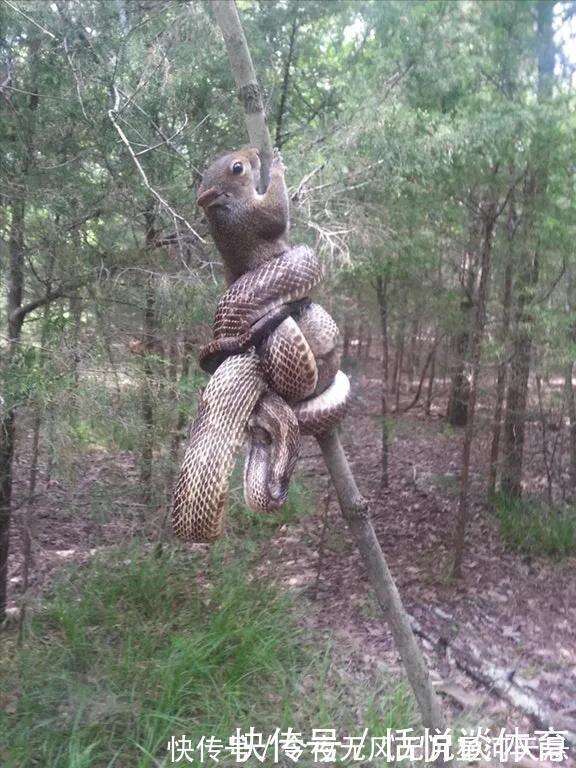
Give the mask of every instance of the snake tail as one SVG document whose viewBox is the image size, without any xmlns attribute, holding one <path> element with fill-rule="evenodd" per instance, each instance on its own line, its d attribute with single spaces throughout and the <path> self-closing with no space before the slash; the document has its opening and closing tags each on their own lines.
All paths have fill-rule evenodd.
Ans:
<svg viewBox="0 0 576 768">
<path fill-rule="evenodd" d="M 174 496 L 172 519 L 174 531 L 179 537 L 196 542 L 209 543 L 219 538 L 223 531 L 229 480 L 237 451 L 244 442 L 246 429 L 249 418 L 266 387 L 260 368 L 258 356 L 252 352 L 229 357 L 220 365 L 210 380 L 202 396 L 196 417 L 191 428 L 184 458 Z"/>
</svg>

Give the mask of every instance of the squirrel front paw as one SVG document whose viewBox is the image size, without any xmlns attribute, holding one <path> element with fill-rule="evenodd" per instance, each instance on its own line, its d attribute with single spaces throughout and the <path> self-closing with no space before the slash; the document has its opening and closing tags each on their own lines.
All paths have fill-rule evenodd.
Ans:
<svg viewBox="0 0 576 768">
<path fill-rule="evenodd" d="M 273 150 L 273 156 L 271 164 L 271 171 L 274 171 L 278 173 L 284 173 L 286 169 L 279 149 L 275 147 Z"/>
</svg>

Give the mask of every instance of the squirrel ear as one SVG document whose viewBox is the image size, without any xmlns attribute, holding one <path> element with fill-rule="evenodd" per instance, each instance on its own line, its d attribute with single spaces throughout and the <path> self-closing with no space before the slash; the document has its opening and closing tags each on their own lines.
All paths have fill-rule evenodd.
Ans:
<svg viewBox="0 0 576 768">
<path fill-rule="evenodd" d="M 255 147 L 247 147 L 247 153 L 250 159 L 250 161 L 253 167 L 260 167 L 260 150 Z"/>
</svg>

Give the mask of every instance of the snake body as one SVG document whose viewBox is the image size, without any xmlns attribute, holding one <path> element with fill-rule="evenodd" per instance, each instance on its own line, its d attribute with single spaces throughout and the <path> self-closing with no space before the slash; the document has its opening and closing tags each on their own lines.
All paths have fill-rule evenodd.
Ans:
<svg viewBox="0 0 576 768">
<path fill-rule="evenodd" d="M 301 434 L 319 435 L 335 426 L 345 413 L 350 388 L 347 377 L 339 370 L 338 329 L 332 318 L 320 305 L 310 302 L 307 296 L 323 277 L 319 262 L 313 251 L 306 246 L 283 247 L 282 251 L 238 276 L 219 301 L 213 327 L 213 340 L 199 353 L 202 367 L 213 374 L 201 397 L 192 427 L 174 496 L 173 527 L 177 535 L 198 542 L 211 542 L 222 536 L 230 475 L 237 451 L 249 437 L 244 476 L 244 493 L 247 506 L 258 512 L 268 512 L 281 506 L 287 498 L 289 481 L 298 457 Z"/>
</svg>

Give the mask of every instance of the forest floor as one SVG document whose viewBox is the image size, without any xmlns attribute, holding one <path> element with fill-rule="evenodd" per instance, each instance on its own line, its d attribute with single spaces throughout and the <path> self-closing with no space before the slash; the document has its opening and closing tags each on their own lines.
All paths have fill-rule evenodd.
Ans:
<svg viewBox="0 0 576 768">
<path fill-rule="evenodd" d="M 343 440 L 358 484 L 370 502 L 376 532 L 407 608 L 421 637 L 440 690 L 466 715 L 465 720 L 530 730 L 547 727 L 576 731 L 576 561 L 573 557 L 559 561 L 524 556 L 507 550 L 500 539 L 498 521 L 485 506 L 486 447 L 479 438 L 473 455 L 472 504 L 463 577 L 456 585 L 451 581 L 452 539 L 457 512 L 462 434 L 446 428 L 444 419 L 413 411 L 397 420 L 389 460 L 389 487 L 381 490 L 380 421 L 377 417 L 381 380 L 364 378 L 343 433 Z M 289 585 L 310 586 L 317 603 L 310 613 L 311 625 L 335 629 L 344 641 L 361 647 L 368 663 L 399 664 L 390 634 L 383 628 L 376 603 L 368 598 L 362 566 L 346 531 L 333 496 L 329 499 L 323 544 L 321 519 L 310 518 L 277 539 L 273 549 L 274 571 L 282 568 Z M 303 471 L 311 478 L 318 477 L 322 457 L 311 443 Z M 534 720 L 525 716 L 538 707 Z"/>
<path fill-rule="evenodd" d="M 370 502 L 376 531 L 406 606 L 421 637 L 436 682 L 458 725 L 487 725 L 530 732 L 544 727 L 576 731 L 576 559 L 529 558 L 507 550 L 500 540 L 497 521 L 483 503 L 485 445 L 478 439 L 473 459 L 471 515 L 463 577 L 456 585 L 450 580 L 451 539 L 456 517 L 462 433 L 447 429 L 439 414 L 426 417 L 416 409 L 398 419 L 394 428 L 388 488 L 380 490 L 380 459 L 379 380 L 365 375 L 356 382 L 352 407 L 343 429 L 343 440 L 360 488 Z M 316 512 L 278 528 L 262 554 L 259 569 L 300 596 L 303 603 L 306 626 L 354 652 L 354 662 L 364 668 L 399 669 L 400 662 L 390 635 L 369 592 L 364 572 L 332 494 L 327 494 L 320 454 L 314 442 L 306 441 L 298 474 L 317 494 Z M 131 454 L 110 455 L 102 451 L 70 491 L 58 482 L 44 488 L 34 514 L 33 535 L 37 555 L 32 574 L 32 588 L 38 595 L 63 565 L 85 561 L 95 552 L 116 545 L 138 531 L 143 513 L 136 500 L 134 463 Z M 12 594 L 16 596 L 22 581 L 21 542 L 23 515 L 16 515 L 10 574 Z M 26 476 L 25 456 L 19 471 L 18 496 Z M 129 508 L 130 514 L 109 516 L 110 509 Z M 539 711 L 532 717 L 527 715 L 535 706 Z M 61 509 L 73 510 L 64 518 Z"/>
</svg>

